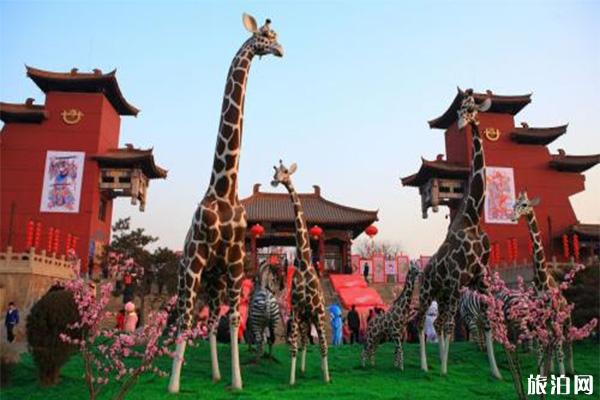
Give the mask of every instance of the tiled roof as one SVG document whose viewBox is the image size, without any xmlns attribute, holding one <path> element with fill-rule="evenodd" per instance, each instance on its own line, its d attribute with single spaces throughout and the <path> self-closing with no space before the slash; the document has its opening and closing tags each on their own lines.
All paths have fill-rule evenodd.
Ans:
<svg viewBox="0 0 600 400">
<path fill-rule="evenodd" d="M 577 234 L 582 239 L 592 240 L 596 240 L 596 241 L 600 240 L 600 224 L 585 224 L 577 223 L 570 228 L 571 232 Z"/>
<path fill-rule="evenodd" d="M 315 185 L 315 193 L 299 193 L 306 219 L 308 224 L 333 225 L 369 225 L 378 219 L 377 215 L 378 211 L 370 211 L 344 206 L 321 197 L 319 187 Z M 288 222 L 293 224 L 295 216 L 293 206 L 288 193 L 271 193 L 258 191 L 260 185 L 256 184 L 252 195 L 241 201 L 245 208 L 249 221 L 268 222 Z"/>
<path fill-rule="evenodd" d="M 431 161 L 426 160 L 422 158 L 422 164 L 418 172 L 415 174 L 401 178 L 402 186 L 411 186 L 418 187 L 424 184 L 430 179 L 434 177 L 438 178 L 461 179 L 468 179 L 470 168 L 461 164 L 449 162 L 442 159 L 438 156 L 438 159 Z"/>
<path fill-rule="evenodd" d="M 504 96 L 491 94 L 491 98 L 492 102 L 491 107 L 487 112 L 492 113 L 505 113 L 515 115 L 527 105 L 531 102 L 531 94 L 524 95 Z M 452 125 L 457 119 L 457 112 L 461 104 L 462 98 L 460 91 L 459 91 L 448 109 L 439 117 L 429 121 L 430 128 L 446 129 Z M 488 97 L 488 93 L 474 93 L 473 96 L 478 102 L 482 102 Z"/>
<path fill-rule="evenodd" d="M 43 105 L 33 105 L 33 99 L 29 98 L 25 103 L 10 103 L 0 102 L 0 119 L 5 123 L 40 123 L 49 116 Z"/>
<path fill-rule="evenodd" d="M 91 158 L 97 161 L 100 167 L 115 168 L 141 168 L 144 173 L 149 179 L 162 178 L 166 178 L 168 171 L 156 165 L 154 161 L 154 157 L 151 149 L 144 150 L 136 149 L 129 145 L 125 148 L 111 149 L 104 153 L 92 155 Z"/>
<path fill-rule="evenodd" d="M 552 155 L 552 159 L 550 162 L 550 166 L 558 171 L 569 172 L 576 172 L 578 173 L 583 172 L 591 168 L 600 162 L 600 154 L 590 155 L 580 155 L 578 156 L 566 154 L 564 150 L 559 149 L 559 154 Z"/>
<path fill-rule="evenodd" d="M 108 100 L 120 115 L 131 115 L 136 116 L 140 110 L 127 102 L 121 92 L 116 77 L 116 69 L 104 75 L 99 69 L 95 69 L 93 73 L 81 73 L 75 68 L 66 73 L 61 73 L 42 70 L 27 66 L 27 76 L 31 78 L 41 90 L 45 93 L 52 91 L 65 92 L 101 93 L 105 95 Z"/>
<path fill-rule="evenodd" d="M 542 128 L 538 127 L 530 127 L 525 123 L 521 123 L 522 127 L 515 127 L 511 133 L 511 139 L 517 143 L 526 144 L 546 145 L 552 142 L 562 135 L 566 133 L 568 125 Z"/>
</svg>

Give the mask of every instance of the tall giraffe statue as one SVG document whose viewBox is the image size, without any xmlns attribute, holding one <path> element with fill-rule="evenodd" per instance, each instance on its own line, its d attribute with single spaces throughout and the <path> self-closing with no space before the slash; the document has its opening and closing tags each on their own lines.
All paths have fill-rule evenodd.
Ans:
<svg viewBox="0 0 600 400">
<path fill-rule="evenodd" d="M 404 368 L 402 341 L 409 321 L 411 317 L 412 294 L 418 277 L 420 274 L 420 270 L 415 261 L 411 261 L 409 269 L 402 292 L 386 312 L 378 315 L 369 323 L 367 330 L 365 343 L 361 357 L 361 363 L 363 368 L 368 358 L 374 365 L 374 355 L 378 344 L 389 340 L 395 342 L 395 366 L 403 370 Z"/>
<path fill-rule="evenodd" d="M 253 57 L 271 54 L 280 57 L 284 54 L 282 47 L 277 41 L 277 35 L 271 28 L 269 19 L 260 29 L 252 16 L 243 14 L 243 24 L 252 35 L 241 47 L 233 59 L 227 78 L 210 184 L 193 217 L 192 223 L 186 237 L 179 274 L 178 297 L 178 337 L 191 328 L 192 316 L 196 297 L 202 279 L 209 298 L 209 337 L 213 380 L 218 381 L 220 377 L 216 345 L 216 323 L 222 298 L 228 297 L 231 349 L 232 389 L 242 389 L 237 336 L 240 317 L 238 310 L 243 276 L 244 243 L 247 224 L 245 210 L 238 198 L 237 184 L 242 135 L 244 103 L 247 79 Z M 186 344 L 186 340 L 179 340 L 173 362 L 169 392 L 179 392 L 181 370 Z"/>
<path fill-rule="evenodd" d="M 450 225 L 445 240 L 425 267 L 419 294 L 419 307 L 416 320 L 419 332 L 421 367 L 424 372 L 428 370 L 425 348 L 424 322 L 426 313 L 433 300 L 438 301 L 439 315 L 436 322 L 439 340 L 439 351 L 441 363 L 441 375 L 447 374 L 447 365 L 450 342 L 454 330 L 455 318 L 460 297 L 460 289 L 466 285 L 483 293 L 489 293 L 484 277 L 488 266 L 490 250 L 489 238 L 479 224 L 484 205 L 486 188 L 485 161 L 483 146 L 478 127 L 477 112 L 488 110 L 491 105 L 491 93 L 488 92 L 488 98 L 481 104 L 477 104 L 474 98 L 472 89 L 461 92 L 463 98 L 458 113 L 458 126 L 459 130 L 469 125 L 472 138 L 472 156 L 468 188 L 464 194 L 460 209 Z M 488 358 L 492 375 L 496 378 L 501 378 L 495 359 L 490 325 L 486 322 L 485 335 Z"/>
<path fill-rule="evenodd" d="M 520 193 L 515 202 L 513 209 L 512 221 L 517 221 L 524 216 L 526 220 L 533 247 L 533 285 L 537 294 L 540 295 L 546 292 L 551 288 L 556 288 L 558 285 L 548 270 L 541 234 L 537 221 L 534 208 L 540 203 L 540 198 L 529 199 L 526 191 Z M 565 375 L 565 355 L 564 350 L 566 350 L 567 364 L 570 374 L 574 374 L 572 343 L 566 343 L 566 349 L 563 350 L 563 343 L 559 342 L 553 351 L 556 357 L 561 375 Z M 571 325 L 569 320 L 566 322 L 563 328 L 567 333 Z M 565 307 L 568 303 L 562 295 L 560 307 Z M 541 365 L 542 374 L 544 374 L 543 365 Z M 540 356 L 544 356 L 540 350 Z"/>
<path fill-rule="evenodd" d="M 289 339 L 291 355 L 290 385 L 295 385 L 296 360 L 298 348 L 298 339 L 302 343 L 301 373 L 305 372 L 306 345 L 311 326 L 314 325 L 318 334 L 321 357 L 321 368 L 324 382 L 329 382 L 329 375 L 327 354 L 328 348 L 325 327 L 326 316 L 323 293 L 319 279 L 311 260 L 311 253 L 309 235 L 302 205 L 299 197 L 289 177 L 296 171 L 297 167 L 294 163 L 287 169 L 280 160 L 280 167 L 274 167 L 275 171 L 272 183 L 273 188 L 281 183 L 289 192 L 295 213 L 296 245 L 298 264 L 292 279 L 291 296 L 291 334 Z"/>
</svg>

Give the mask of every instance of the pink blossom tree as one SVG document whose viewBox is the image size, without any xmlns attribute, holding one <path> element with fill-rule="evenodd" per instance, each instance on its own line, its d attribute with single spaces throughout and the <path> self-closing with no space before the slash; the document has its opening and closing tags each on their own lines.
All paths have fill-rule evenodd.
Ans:
<svg viewBox="0 0 600 400">
<path fill-rule="evenodd" d="M 113 399 L 124 399 L 126 394 L 137 382 L 141 375 L 148 373 L 166 377 L 166 373 L 155 366 L 155 361 L 162 356 L 174 356 L 169 348 L 176 341 L 175 336 L 176 327 L 167 327 L 168 316 L 176 301 L 176 296 L 172 297 L 161 310 L 150 313 L 147 324 L 133 332 L 123 332 L 114 328 L 104 329 L 106 319 L 114 317 L 112 313 L 106 311 L 112 288 L 112 283 L 101 283 L 98 288 L 92 283 L 77 277 L 64 285 L 72 294 L 78 309 L 80 320 L 69 327 L 69 332 L 60 335 L 61 339 L 78 347 L 84 363 L 84 376 L 90 400 L 96 399 L 106 385 L 112 381 L 119 382 L 119 390 Z M 182 336 L 181 340 L 192 340 L 199 335 L 199 329 L 196 328 Z M 74 336 L 72 328 L 78 329 L 79 334 Z"/>
<path fill-rule="evenodd" d="M 540 375 L 545 376 L 550 370 L 552 357 L 556 349 L 566 345 L 570 347 L 572 342 L 584 339 L 590 335 L 597 325 L 597 319 L 593 319 L 580 328 L 575 327 L 570 324 L 573 305 L 566 302 L 562 293 L 572 284 L 575 274 L 585 267 L 577 264 L 573 269 L 566 274 L 563 281 L 558 287 L 552 288 L 542 293 L 537 293 L 533 287 L 526 287 L 521 277 L 519 277 L 516 289 L 509 289 L 497 273 L 487 279 L 490 289 L 490 295 L 479 294 L 487 306 L 487 316 L 490 322 L 494 339 L 502 345 L 506 353 L 518 398 L 525 399 L 526 395 L 524 390 L 521 367 L 518 355 L 517 348 L 520 344 L 533 342 L 537 344 L 539 353 L 538 368 Z M 516 334 L 508 335 L 511 328 Z"/>
</svg>

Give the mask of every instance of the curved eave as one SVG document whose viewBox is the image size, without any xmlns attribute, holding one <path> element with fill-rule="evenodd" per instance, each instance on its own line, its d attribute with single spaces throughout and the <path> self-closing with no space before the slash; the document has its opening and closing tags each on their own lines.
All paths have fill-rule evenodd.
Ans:
<svg viewBox="0 0 600 400">
<path fill-rule="evenodd" d="M 422 158 L 422 165 L 417 173 L 401 178 L 402 185 L 405 186 L 419 187 L 432 178 L 463 179 L 467 179 L 469 174 L 469 168 L 459 164 L 446 161 L 437 160 L 435 161 L 429 161 Z"/>
<path fill-rule="evenodd" d="M 127 155 L 116 153 L 99 154 L 91 156 L 91 159 L 97 161 L 99 166 L 103 168 L 141 168 L 144 174 L 150 179 L 163 179 L 167 177 L 168 171 L 155 164 L 153 155 L 147 151 L 143 151 L 142 154 L 137 154 Z"/>
<path fill-rule="evenodd" d="M 95 93 L 103 93 L 116 111 L 121 115 L 137 116 L 140 110 L 127 102 L 121 91 L 116 78 L 116 69 L 106 74 L 98 73 L 60 73 L 42 70 L 27 66 L 27 74 L 41 90 L 45 93 L 53 91 L 64 92 Z"/>
<path fill-rule="evenodd" d="M 304 207 L 305 215 L 307 223 L 342 227 L 346 226 L 357 225 L 361 226 L 359 234 L 365 228 L 369 225 L 378 220 L 378 211 L 364 210 L 346 206 L 333 202 L 313 193 L 300 193 L 299 196 Z M 272 202 L 278 202 L 280 206 L 288 207 L 292 207 L 288 194 L 278 193 L 258 192 L 241 200 L 241 203 L 247 208 L 248 218 L 249 221 L 256 221 L 286 223 L 293 224 L 295 219 L 293 211 L 288 215 L 284 215 L 281 211 L 268 215 L 270 210 L 262 209 L 261 212 L 265 215 L 255 216 L 251 215 L 252 210 L 248 210 L 253 204 L 261 201 L 261 199 L 267 199 Z M 352 214 L 345 217 L 344 220 L 318 216 L 318 212 L 313 213 L 307 200 L 315 200 L 324 205 L 335 208 L 342 212 Z"/>
<path fill-rule="evenodd" d="M 34 105 L 10 103 L 0 102 L 0 120 L 6 123 L 39 123 L 48 118 L 48 113 L 42 105 Z"/>
<path fill-rule="evenodd" d="M 573 155 L 560 155 L 552 155 L 552 159 L 550 162 L 550 167 L 556 170 L 564 172 L 569 172 L 580 173 L 585 171 L 591 168 L 600 163 L 600 154 L 592 155 L 573 156 Z"/>
<path fill-rule="evenodd" d="M 490 109 L 485 112 L 492 113 L 501 113 L 515 115 L 531 102 L 531 94 L 506 96 L 492 94 L 492 104 Z M 428 121 L 430 128 L 445 129 L 449 128 L 457 119 L 457 112 L 460 106 L 462 98 L 460 93 L 457 93 L 449 108 L 439 117 Z M 475 99 L 479 102 L 484 101 L 488 95 L 484 93 L 474 93 Z"/>
<path fill-rule="evenodd" d="M 600 224 L 576 224 L 570 227 L 571 233 L 575 233 L 579 236 L 580 240 L 592 240 L 596 241 L 600 240 Z"/>
<path fill-rule="evenodd" d="M 515 127 L 511 133 L 511 139 L 520 144 L 547 145 L 566 133 L 568 124 L 560 126 L 543 128 L 535 127 Z"/>
</svg>

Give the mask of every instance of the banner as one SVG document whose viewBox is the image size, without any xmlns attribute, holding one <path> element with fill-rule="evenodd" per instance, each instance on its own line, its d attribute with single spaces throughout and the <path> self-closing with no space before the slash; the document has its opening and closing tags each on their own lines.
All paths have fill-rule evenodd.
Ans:
<svg viewBox="0 0 600 400">
<path fill-rule="evenodd" d="M 356 254 L 351 256 L 351 260 L 352 274 L 361 275 L 362 275 L 362 271 L 361 266 L 362 268 L 361 261 L 361 256 Z"/>
<path fill-rule="evenodd" d="M 385 257 L 381 254 L 379 255 L 373 255 L 373 283 L 385 283 Z"/>
<path fill-rule="evenodd" d="M 486 167 L 486 182 L 487 186 L 485 203 L 484 207 L 485 223 L 508 224 L 516 224 L 517 222 L 512 221 L 513 206 L 515 197 L 515 191 L 514 174 L 512 168 L 498 167 Z"/>
<path fill-rule="evenodd" d="M 400 283 L 404 282 L 407 272 L 408 272 L 410 260 L 408 255 L 401 255 L 397 256 L 398 274 L 398 278 L 397 282 Z"/>
<path fill-rule="evenodd" d="M 85 154 L 84 152 L 47 151 L 43 184 L 40 209 L 41 212 L 72 213 L 78 213 L 79 209 Z"/>
</svg>

